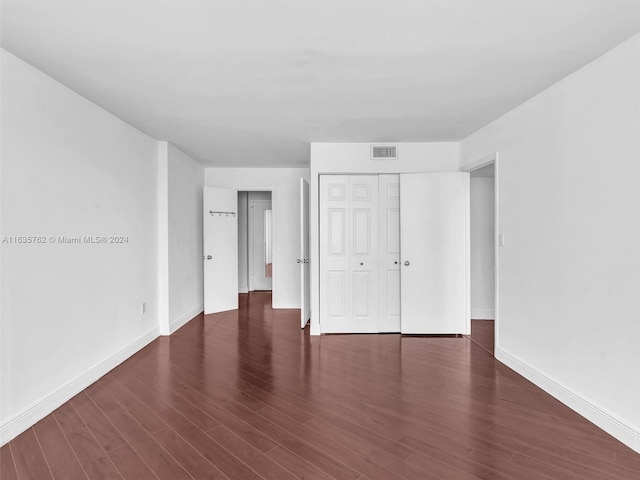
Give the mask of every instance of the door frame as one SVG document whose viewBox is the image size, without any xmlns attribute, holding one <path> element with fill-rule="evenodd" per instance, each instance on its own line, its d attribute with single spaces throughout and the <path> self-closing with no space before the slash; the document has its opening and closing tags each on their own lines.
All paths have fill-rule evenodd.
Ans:
<svg viewBox="0 0 640 480">
<path fill-rule="evenodd" d="M 256 289 L 255 286 L 254 275 L 256 266 L 253 258 L 255 246 L 254 243 L 256 235 L 253 223 L 254 219 L 253 203 L 258 202 L 270 202 L 272 214 L 273 215 L 273 204 L 272 199 L 266 200 L 265 199 L 253 200 L 248 199 L 247 204 L 249 210 L 248 217 L 248 222 L 249 222 L 247 235 L 248 239 L 247 252 L 248 256 L 247 260 L 248 268 L 248 286 L 249 292 L 257 290 L 261 291 L 261 289 Z M 273 290 L 273 239 L 272 241 L 272 271 L 271 282 L 272 286 L 271 291 Z M 273 227 L 272 229 L 272 239 L 273 237 Z M 273 217 L 272 218 L 272 225 L 273 223 Z"/>
<path fill-rule="evenodd" d="M 495 264 L 494 269 L 494 291 L 495 289 L 494 300 L 494 356 L 500 345 L 499 340 L 499 275 L 500 271 L 499 266 L 499 239 L 500 235 L 499 220 L 499 152 L 493 152 L 466 165 L 460 169 L 460 171 L 472 173 L 471 172 L 494 163 L 494 260 Z"/>
<path fill-rule="evenodd" d="M 272 185 L 252 185 L 248 186 L 244 185 L 234 185 L 233 189 L 236 193 L 241 192 L 270 192 L 271 194 L 272 225 L 276 226 L 277 222 L 276 218 L 278 214 L 277 205 L 276 186 Z M 272 307 L 277 304 L 278 295 L 277 270 L 277 250 L 276 245 L 278 245 L 277 236 L 277 229 L 273 227 L 271 240 L 273 245 L 272 254 Z"/>
</svg>

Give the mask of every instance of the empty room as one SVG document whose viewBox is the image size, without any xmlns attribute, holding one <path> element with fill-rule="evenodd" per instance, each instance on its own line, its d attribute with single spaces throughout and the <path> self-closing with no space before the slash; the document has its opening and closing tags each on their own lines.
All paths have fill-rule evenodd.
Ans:
<svg viewBox="0 0 640 480">
<path fill-rule="evenodd" d="M 640 480 L 640 2 L 636 0 L 210 0 L 2 0 L 0 7 L 0 479 L 445 480 Z"/>
</svg>

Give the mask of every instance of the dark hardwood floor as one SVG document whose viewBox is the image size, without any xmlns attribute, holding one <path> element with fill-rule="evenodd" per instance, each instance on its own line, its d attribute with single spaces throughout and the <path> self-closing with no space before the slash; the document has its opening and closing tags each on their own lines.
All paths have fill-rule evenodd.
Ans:
<svg viewBox="0 0 640 480">
<path fill-rule="evenodd" d="M 548 479 L 569 480 L 599 479 L 624 480 L 640 479 L 640 456 L 498 362 L 487 351 L 466 337 L 402 337 L 398 335 L 340 335 L 313 337 L 299 328 L 299 310 L 271 310 L 269 293 L 242 294 L 240 310 L 196 318 L 170 337 L 161 337 L 1 449 L 1 479 L 218 479 L 259 480 L 327 479 L 344 480 L 442 479 L 467 480 Z"/>
<path fill-rule="evenodd" d="M 471 335 L 469 336 L 470 340 L 485 350 L 492 355 L 494 355 L 494 320 L 471 320 Z"/>
</svg>

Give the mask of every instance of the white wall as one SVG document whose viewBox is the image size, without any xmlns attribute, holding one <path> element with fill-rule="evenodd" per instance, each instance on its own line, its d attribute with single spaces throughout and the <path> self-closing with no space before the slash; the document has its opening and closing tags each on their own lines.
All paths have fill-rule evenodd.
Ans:
<svg viewBox="0 0 640 480">
<path fill-rule="evenodd" d="M 471 293 L 470 297 L 472 319 L 494 319 L 495 309 L 494 251 L 495 246 L 494 239 L 494 178 L 476 177 L 472 174 L 470 181 L 470 275 Z"/>
<path fill-rule="evenodd" d="M 422 172 L 458 171 L 458 142 L 440 142 L 438 143 L 391 143 L 398 146 L 398 158 L 394 160 L 371 160 L 371 143 L 311 143 L 311 176 L 323 173 L 399 173 Z"/>
<path fill-rule="evenodd" d="M 261 190 L 271 190 L 274 228 L 273 233 L 274 252 L 273 273 L 274 277 L 273 288 L 273 308 L 300 308 L 300 266 L 295 262 L 300 253 L 300 205 L 299 178 L 309 179 L 309 169 L 301 168 L 205 168 L 205 186 L 234 188 L 240 191 Z"/>
<path fill-rule="evenodd" d="M 204 167 L 183 152 L 172 145 L 168 143 L 168 231 L 169 309 L 170 331 L 174 331 L 203 311 L 203 205 Z"/>
<path fill-rule="evenodd" d="M 0 436 L 3 443 L 41 418 L 158 335 L 157 294 L 157 142 L 3 50 L 2 57 L 1 236 L 43 236 L 47 244 L 1 244 L 1 341 Z M 128 242 L 119 244 L 60 244 L 58 236 L 124 236 Z M 146 302 L 146 313 L 142 313 L 141 302 Z"/>
<path fill-rule="evenodd" d="M 394 160 L 371 160 L 371 143 L 311 143 L 310 209 L 310 237 L 311 241 L 310 256 L 311 282 L 311 335 L 320 335 L 319 314 L 319 251 L 318 236 L 319 232 L 318 201 L 319 174 L 326 173 L 397 173 L 458 171 L 459 163 L 458 143 L 453 142 L 443 142 L 439 143 L 395 143 L 398 147 L 398 158 Z"/>
<path fill-rule="evenodd" d="M 499 227 L 505 238 L 505 246 L 499 249 L 499 296 L 497 357 L 629 445 L 640 451 L 640 72 L 640 35 L 636 36 L 461 142 L 461 165 L 465 165 L 491 153 L 498 152 L 497 180 L 499 201 Z"/>
</svg>

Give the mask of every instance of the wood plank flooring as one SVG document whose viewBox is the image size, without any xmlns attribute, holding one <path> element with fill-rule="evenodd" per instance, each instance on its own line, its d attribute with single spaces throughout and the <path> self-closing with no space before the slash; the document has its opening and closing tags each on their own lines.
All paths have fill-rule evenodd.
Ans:
<svg viewBox="0 0 640 480">
<path fill-rule="evenodd" d="M 494 356 L 494 320 L 471 320 L 471 335 L 469 336 L 470 340 Z"/>
<path fill-rule="evenodd" d="M 286 480 L 303 479 L 346 480 L 475 480 L 580 479 L 640 480 L 640 456 L 498 362 L 484 349 L 466 337 L 402 337 L 398 335 L 344 335 L 313 337 L 299 328 L 299 310 L 272 310 L 270 293 L 242 294 L 240 310 L 195 318 L 172 336 L 158 339 L 0 450 L 0 479 L 187 479 Z"/>
</svg>

